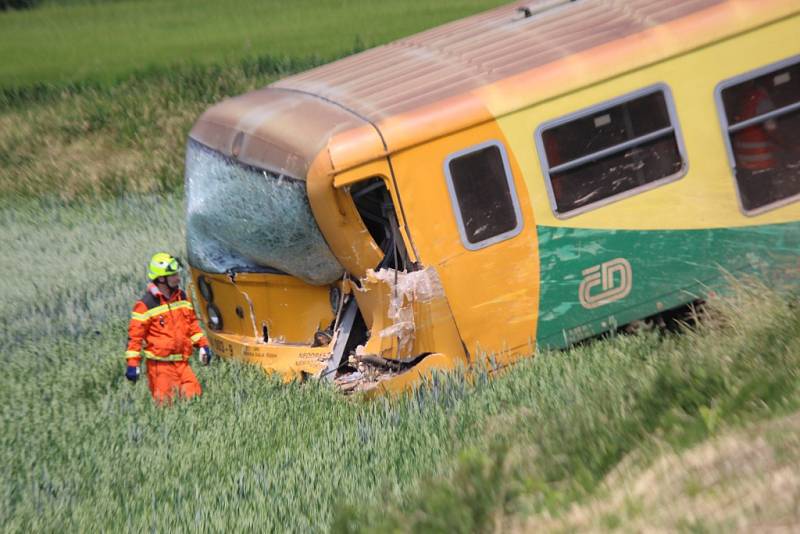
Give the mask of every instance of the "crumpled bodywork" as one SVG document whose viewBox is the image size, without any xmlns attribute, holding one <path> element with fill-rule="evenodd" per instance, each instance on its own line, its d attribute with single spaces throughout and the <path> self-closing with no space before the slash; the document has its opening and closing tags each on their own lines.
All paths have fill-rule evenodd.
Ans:
<svg viewBox="0 0 800 534">
<path fill-rule="evenodd" d="M 414 384 L 433 369 L 452 369 L 459 365 L 468 365 L 468 360 L 449 309 L 443 286 L 435 268 L 430 267 L 422 270 L 409 272 L 386 268 L 376 271 L 369 269 L 358 285 L 350 284 L 370 332 L 364 344 L 357 346 L 348 360 L 349 371 L 340 373 L 333 382 L 344 393 L 359 392 L 373 394 L 379 392 L 400 391 Z"/>
<path fill-rule="evenodd" d="M 379 331 L 380 338 L 398 337 L 399 353 L 404 354 L 410 352 L 414 343 L 416 326 L 414 314 L 414 303 L 423 304 L 428 303 L 437 298 L 444 298 L 445 294 L 435 269 L 429 268 L 424 270 L 411 272 L 399 272 L 392 269 L 368 270 L 367 278 L 382 282 L 390 287 L 387 315 L 392 324 Z"/>
</svg>

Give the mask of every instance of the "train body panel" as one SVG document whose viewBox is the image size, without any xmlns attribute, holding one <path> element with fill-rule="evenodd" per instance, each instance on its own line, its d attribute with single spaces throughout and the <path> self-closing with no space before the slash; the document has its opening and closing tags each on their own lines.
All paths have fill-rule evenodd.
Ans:
<svg viewBox="0 0 800 534">
<path fill-rule="evenodd" d="M 761 215 L 756 220 L 743 214 L 738 206 L 734 180 L 730 169 L 714 95 L 716 87 L 720 82 L 797 55 L 800 51 L 800 39 L 796 36 L 800 22 L 796 15 L 764 27 L 659 62 L 501 117 L 498 122 L 520 163 L 540 225 L 588 228 L 646 229 L 683 229 L 742 226 L 782 223 L 800 218 L 800 205 L 796 204 Z M 671 92 L 687 154 L 688 171 L 685 177 L 670 184 L 615 204 L 613 210 L 598 209 L 567 219 L 558 218 L 551 208 L 539 153 L 535 146 L 535 129 L 543 124 L 658 84 L 665 84 Z"/>
<path fill-rule="evenodd" d="M 474 354 L 489 350 L 499 359 L 509 358 L 509 352 L 529 351 L 535 338 L 536 318 L 539 299 L 538 282 L 538 260 L 536 225 L 525 183 L 520 179 L 522 174 L 513 157 L 503 152 L 519 205 L 519 218 L 507 239 L 480 248 L 470 249 L 465 247 L 458 224 L 456 209 L 446 175 L 447 157 L 478 146 L 507 146 L 506 139 L 493 121 L 391 156 L 410 231 L 421 262 L 435 267 L 439 273 L 460 334 L 469 352 Z M 503 328 L 486 328 L 487 322 L 496 317 L 507 317 Z"/>
<path fill-rule="evenodd" d="M 497 119 L 523 172 L 538 224 L 541 296 L 537 340 L 541 346 L 559 347 L 702 297 L 707 288 L 720 286 L 724 272 L 737 273 L 762 271 L 769 266 L 797 266 L 798 226 L 793 222 L 800 219 L 800 204 L 794 203 L 752 217 L 741 211 L 713 93 L 720 82 L 797 55 L 800 44 L 797 37 L 798 21 L 796 16 L 652 64 Z M 540 158 L 544 151 L 535 145 L 542 125 L 647 88 L 668 87 L 685 151 L 686 172 L 672 182 L 631 195 L 566 219 L 555 214 Z M 611 301 L 590 302 L 593 294 L 602 294 L 611 290 Z M 614 284 L 624 284 L 616 294 Z"/>
<path fill-rule="evenodd" d="M 205 318 L 234 316 L 210 332 L 211 341 L 223 354 L 252 361 L 287 378 L 307 375 L 334 378 L 347 390 L 394 391 L 414 385 L 424 373 L 488 359 L 500 365 L 534 353 L 537 346 L 558 348 L 692 301 L 725 284 L 726 276 L 753 273 L 794 284 L 800 239 L 800 7 L 793 1 L 685 0 L 678 2 L 587 0 L 583 2 L 547 2 L 527 13 L 510 5 L 303 73 L 211 108 L 192 130 L 187 165 L 190 261 L 195 282 L 218 287 L 218 302 L 200 297 Z M 215 179 L 230 185 L 244 206 L 225 210 L 226 202 L 200 191 Z M 194 163 L 199 146 L 212 170 Z M 237 235 L 237 220 L 251 223 Z M 284 209 L 280 221 L 269 214 Z"/>
<path fill-rule="evenodd" d="M 539 226 L 539 240 L 542 252 L 541 282 L 542 296 L 540 307 L 538 343 L 542 346 L 563 347 L 574 342 L 704 297 L 712 290 L 717 291 L 725 284 L 725 276 L 746 274 L 770 276 L 774 284 L 780 279 L 790 283 L 797 270 L 800 241 L 800 224 L 794 222 L 785 224 L 690 230 L 605 230 Z"/>
</svg>

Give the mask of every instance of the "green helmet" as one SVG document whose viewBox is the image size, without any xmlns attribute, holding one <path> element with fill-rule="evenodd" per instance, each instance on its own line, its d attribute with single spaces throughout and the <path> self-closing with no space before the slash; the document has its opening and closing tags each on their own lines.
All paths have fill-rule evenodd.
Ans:
<svg viewBox="0 0 800 534">
<path fill-rule="evenodd" d="M 181 263 L 179 259 L 170 255 L 171 254 L 160 252 L 162 253 L 156 253 L 150 260 L 148 268 L 148 276 L 151 280 L 155 280 L 160 277 L 169 276 L 177 273 L 181 267 Z"/>
</svg>

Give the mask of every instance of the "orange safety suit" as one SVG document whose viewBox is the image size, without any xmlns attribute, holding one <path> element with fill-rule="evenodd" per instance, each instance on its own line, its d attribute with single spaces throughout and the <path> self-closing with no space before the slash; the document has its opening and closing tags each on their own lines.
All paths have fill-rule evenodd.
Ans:
<svg viewBox="0 0 800 534">
<path fill-rule="evenodd" d="M 777 156 L 777 148 L 770 136 L 763 122 L 743 129 L 733 134 L 733 147 L 738 167 L 752 171 L 773 169 L 778 165 Z M 739 111 L 740 120 L 746 120 L 772 110 L 773 106 L 768 94 L 762 87 L 756 87 L 745 94 Z"/>
<path fill-rule="evenodd" d="M 136 302 L 133 308 L 128 330 L 128 342 L 126 356 L 128 366 L 139 366 L 142 351 L 147 361 L 147 372 L 149 388 L 154 399 L 159 402 L 172 400 L 176 393 L 187 399 L 202 393 L 201 387 L 188 362 L 194 347 L 207 347 L 208 343 L 200 327 L 192 305 L 183 290 L 177 289 L 168 298 L 151 282 L 142 298 Z"/>
</svg>

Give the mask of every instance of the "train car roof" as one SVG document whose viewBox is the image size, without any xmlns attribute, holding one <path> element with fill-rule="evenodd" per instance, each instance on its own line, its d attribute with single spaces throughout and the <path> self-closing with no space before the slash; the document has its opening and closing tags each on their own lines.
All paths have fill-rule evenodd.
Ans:
<svg viewBox="0 0 800 534">
<path fill-rule="evenodd" d="M 547 0 L 514 3 L 438 27 L 281 80 L 264 89 L 218 104 L 203 116 L 214 123 L 226 123 L 235 129 L 245 122 L 255 132 L 258 120 L 268 121 L 270 113 L 252 114 L 247 121 L 241 116 L 243 103 L 263 109 L 273 101 L 294 101 L 291 119 L 296 131 L 302 131 L 304 120 L 316 124 L 313 134 L 325 137 L 314 148 L 327 144 L 333 170 L 345 169 L 381 154 L 402 149 L 574 89 L 692 49 L 758 25 L 800 11 L 797 0 Z M 204 142 L 201 125 L 202 117 L 192 134 Z M 325 116 L 339 123 L 324 126 Z M 486 100 L 495 102 L 489 112 Z M 280 136 L 280 125 L 271 134 Z"/>
</svg>

